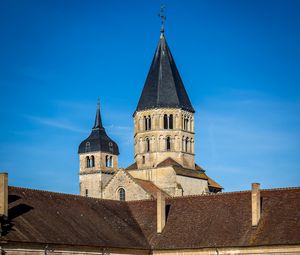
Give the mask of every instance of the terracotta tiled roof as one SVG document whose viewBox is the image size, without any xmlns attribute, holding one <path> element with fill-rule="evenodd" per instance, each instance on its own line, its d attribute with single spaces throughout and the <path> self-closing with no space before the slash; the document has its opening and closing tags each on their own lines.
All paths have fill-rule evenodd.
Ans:
<svg viewBox="0 0 300 255">
<path fill-rule="evenodd" d="M 131 209 L 135 218 L 154 249 L 176 249 L 195 248 L 218 247 L 241 247 L 250 246 L 275 245 L 300 244 L 300 188 L 289 188 L 291 189 L 267 190 L 261 190 L 262 202 L 262 214 L 258 227 L 251 227 L 251 192 L 247 191 L 243 192 L 221 193 L 210 195 L 190 196 L 166 199 L 170 207 L 166 225 L 162 233 L 158 235 L 155 233 L 156 229 L 156 206 L 155 201 L 135 201 L 128 203 Z"/>
<path fill-rule="evenodd" d="M 156 234 L 156 200 L 150 200 L 125 202 L 95 199 L 77 196 L 19 188 L 9 187 L 9 217 L 8 222 L 2 222 L 2 235 L 1 240 L 20 242 L 64 244 L 69 245 L 106 246 L 104 247 L 150 249 L 150 244 L 152 249 L 179 249 L 215 247 L 239 247 L 271 245 L 300 245 L 300 188 L 261 190 L 262 204 L 262 213 L 260 221 L 257 227 L 251 227 L 251 191 L 224 193 L 210 195 L 190 196 L 166 199 L 166 203 L 170 206 L 166 226 L 161 234 Z"/>
<path fill-rule="evenodd" d="M 115 247 L 141 248 L 146 249 L 149 245 L 139 226 L 133 217 L 126 202 L 88 198 L 80 196 L 34 190 L 21 188 L 9 187 L 9 203 L 8 222 L 4 223 L 2 230 L 4 235 L 1 239 L 3 239 L 20 242 L 45 243 L 75 245 Z"/>
<path fill-rule="evenodd" d="M 136 162 L 132 164 L 125 169 L 127 170 L 136 170 L 137 168 L 137 163 Z"/>
<path fill-rule="evenodd" d="M 173 166 L 173 168 L 175 171 L 177 175 L 179 175 L 194 178 L 202 179 L 207 180 L 207 177 L 205 173 L 203 172 L 202 171 L 189 169 L 178 166 Z"/>
<path fill-rule="evenodd" d="M 141 186 L 146 192 L 152 196 L 152 198 L 156 199 L 157 195 L 157 191 L 158 193 L 159 191 L 163 193 L 168 197 L 169 195 L 162 190 L 158 188 L 155 184 L 150 181 L 143 180 L 135 178 L 134 177 L 135 182 Z"/>
<path fill-rule="evenodd" d="M 214 188 L 221 189 L 223 189 L 223 187 L 215 181 L 214 180 L 207 176 L 208 178 L 208 185 Z"/>
<path fill-rule="evenodd" d="M 169 157 L 168 158 L 159 163 L 157 166 L 158 167 L 174 166 L 181 166 L 180 164 L 173 159 Z"/>
</svg>

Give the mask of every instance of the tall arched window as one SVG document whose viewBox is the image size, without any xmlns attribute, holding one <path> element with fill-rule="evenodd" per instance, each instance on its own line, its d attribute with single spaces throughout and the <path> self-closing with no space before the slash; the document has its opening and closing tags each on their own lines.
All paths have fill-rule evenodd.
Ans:
<svg viewBox="0 0 300 255">
<path fill-rule="evenodd" d="M 164 116 L 164 129 L 168 129 L 168 117 L 166 113 Z"/>
<path fill-rule="evenodd" d="M 171 150 L 171 146 L 170 137 L 167 137 L 166 142 L 166 150 L 169 151 Z"/>
<path fill-rule="evenodd" d="M 190 139 L 186 138 L 185 143 L 185 151 L 188 152 L 189 144 L 189 140 Z"/>
<path fill-rule="evenodd" d="M 148 130 L 151 130 L 151 116 L 149 114 L 148 119 Z"/>
<path fill-rule="evenodd" d="M 149 138 L 146 138 L 146 152 L 150 152 L 150 142 Z"/>
<path fill-rule="evenodd" d="M 90 168 L 90 159 L 88 155 L 86 158 L 86 167 L 89 168 Z"/>
<path fill-rule="evenodd" d="M 147 119 L 145 115 L 144 118 L 144 130 L 148 130 Z"/>
<path fill-rule="evenodd" d="M 118 192 L 119 194 L 119 200 L 121 201 L 125 201 L 126 197 L 125 190 L 122 188 L 120 188 Z"/>
<path fill-rule="evenodd" d="M 105 166 L 108 167 L 109 167 L 109 157 L 107 154 L 105 157 Z"/>
<path fill-rule="evenodd" d="M 113 167 L 113 158 L 114 157 L 110 156 L 109 161 L 109 167 Z"/>
<path fill-rule="evenodd" d="M 173 116 L 174 115 L 170 114 L 169 119 L 169 129 L 173 129 Z"/>
<path fill-rule="evenodd" d="M 90 159 L 90 167 L 94 167 L 95 165 L 95 160 L 93 154 Z"/>
</svg>

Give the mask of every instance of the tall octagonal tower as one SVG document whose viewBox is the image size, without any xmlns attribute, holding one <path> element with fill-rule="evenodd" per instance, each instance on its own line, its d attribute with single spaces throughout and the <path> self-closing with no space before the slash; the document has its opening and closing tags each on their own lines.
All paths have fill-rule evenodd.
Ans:
<svg viewBox="0 0 300 255">
<path fill-rule="evenodd" d="M 134 156 L 139 170 L 156 167 L 163 160 L 170 157 L 186 168 L 195 169 L 194 150 L 194 110 L 187 93 L 169 48 L 164 34 L 164 30 L 162 30 L 157 48 L 140 98 L 134 116 Z"/>
</svg>

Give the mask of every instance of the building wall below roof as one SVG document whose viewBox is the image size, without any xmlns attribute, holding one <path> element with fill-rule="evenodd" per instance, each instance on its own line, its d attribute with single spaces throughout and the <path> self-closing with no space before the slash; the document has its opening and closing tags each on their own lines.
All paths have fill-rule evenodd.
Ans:
<svg viewBox="0 0 300 255">
<path fill-rule="evenodd" d="M 177 175 L 176 177 L 178 185 L 179 184 L 180 184 L 183 190 L 183 196 L 192 195 L 197 195 L 204 194 L 209 192 L 207 180 L 200 179 Z"/>
<path fill-rule="evenodd" d="M 175 250 L 153 251 L 152 255 L 261 255 L 265 254 L 272 255 L 288 255 L 295 254 L 300 255 L 300 245 L 282 245 L 280 246 L 272 246 L 250 247 L 246 247 L 218 248 L 213 248 L 195 249 Z"/>
<path fill-rule="evenodd" d="M 22 248 L 22 246 L 15 243 L 14 247 L 9 247 L 7 248 L 2 246 L 0 252 L 5 252 L 2 254 L 9 255 L 46 255 L 44 254 L 53 255 L 144 255 L 149 254 L 149 251 L 122 249 L 112 249 L 115 250 L 120 250 L 118 251 L 105 251 L 101 250 L 101 248 L 83 247 L 76 247 L 76 250 L 75 248 L 71 246 L 67 246 L 67 245 L 63 248 L 60 247 L 59 249 L 53 248 L 49 246 L 44 245 L 45 249 L 37 248 Z"/>
<path fill-rule="evenodd" d="M 85 196 L 97 198 L 103 198 L 102 194 L 103 190 L 104 187 L 113 176 L 113 174 L 101 173 L 103 172 L 99 171 L 95 173 L 92 173 L 80 174 L 79 178 L 80 180 L 80 194 L 81 196 Z"/>
<path fill-rule="evenodd" d="M 176 175 L 173 168 L 170 166 L 171 167 L 156 168 L 140 170 L 133 170 L 127 171 L 135 178 L 145 180 L 153 182 L 156 186 L 164 191 L 171 196 L 175 196 L 177 190 Z"/>
<path fill-rule="evenodd" d="M 299 255 L 300 253 L 300 245 L 290 245 L 272 246 L 250 247 L 215 248 L 194 249 L 176 250 L 167 250 L 159 251 L 153 250 L 151 253 L 147 250 L 143 251 L 139 250 L 129 250 L 125 248 L 123 252 L 122 249 L 117 249 L 120 251 L 101 251 L 99 248 L 99 251 L 85 247 L 74 250 L 74 247 L 67 247 L 56 249 L 48 248 L 48 252 L 44 251 L 47 249 L 38 249 L 20 248 L 23 246 L 18 246 L 18 244 L 13 244 L 14 247 L 10 247 L 6 248 L 5 245 L 1 247 L 3 252 L 7 255 L 43 255 L 47 254 L 56 255 L 139 255 L 143 254 L 164 255 L 261 255 L 265 254 L 272 255 L 292 255 L 290 254 Z"/>
<path fill-rule="evenodd" d="M 137 200 L 150 199 L 151 195 L 149 194 L 135 182 L 133 178 L 128 175 L 124 170 L 119 170 L 114 176 L 112 180 L 107 184 L 103 191 L 103 198 L 106 199 L 119 200 L 119 191 L 122 187 L 125 191 L 125 200 L 128 201 Z"/>
</svg>

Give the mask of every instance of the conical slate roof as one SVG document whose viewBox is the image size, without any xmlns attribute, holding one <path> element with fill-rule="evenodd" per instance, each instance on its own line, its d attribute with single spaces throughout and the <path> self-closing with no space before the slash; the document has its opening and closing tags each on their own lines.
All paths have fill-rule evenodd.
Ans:
<svg viewBox="0 0 300 255">
<path fill-rule="evenodd" d="M 180 76 L 174 60 L 171 53 L 167 43 L 163 32 L 162 31 L 160 38 L 148 75 L 140 98 L 139 102 L 137 106 L 136 111 L 138 111 L 155 108 L 180 108 L 194 113 L 194 109 L 190 101 Z"/>
<path fill-rule="evenodd" d="M 118 146 L 111 138 L 109 138 L 102 124 L 101 116 L 100 111 L 100 105 L 98 101 L 97 111 L 96 112 L 95 123 L 91 133 L 90 134 L 88 138 L 81 142 L 79 146 L 78 153 L 86 153 L 96 151 L 100 151 L 110 153 L 115 155 L 119 155 L 119 151 Z"/>
</svg>

